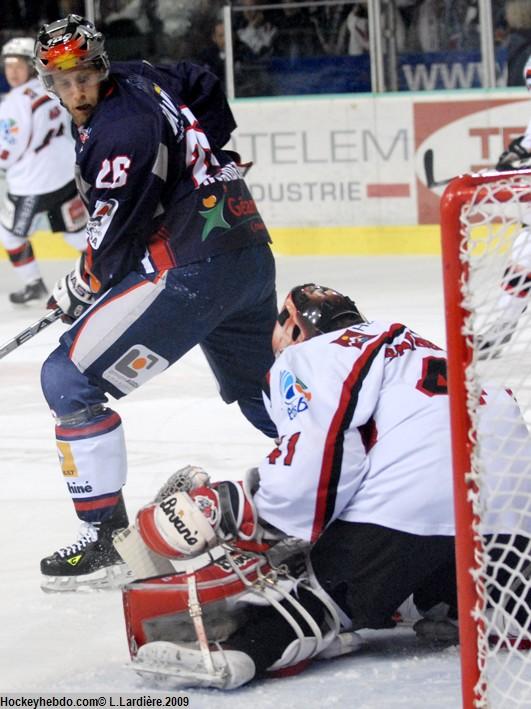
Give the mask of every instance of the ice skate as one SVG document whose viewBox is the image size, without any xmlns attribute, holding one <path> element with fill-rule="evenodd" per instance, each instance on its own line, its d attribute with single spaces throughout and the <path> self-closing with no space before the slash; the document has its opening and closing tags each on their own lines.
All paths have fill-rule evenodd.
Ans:
<svg viewBox="0 0 531 709">
<path fill-rule="evenodd" d="M 40 278 L 30 283 L 29 283 L 23 288 L 15 292 L 9 294 L 9 299 L 11 303 L 19 305 L 20 304 L 27 304 L 40 303 L 44 301 L 48 295 L 48 292 L 44 284 L 43 280 Z"/>
<path fill-rule="evenodd" d="M 253 660 L 246 654 L 241 651 L 214 649 L 210 652 L 210 661 L 195 646 L 162 641 L 155 641 L 141 646 L 136 657 L 132 662 L 133 668 L 139 675 L 155 684 L 168 688 L 189 687 L 214 687 L 222 689 L 234 689 L 251 680 L 255 674 L 255 666 Z"/>
<path fill-rule="evenodd" d="M 112 542 L 114 535 L 121 529 L 127 526 L 127 516 L 121 504 L 110 519 L 98 524 L 82 523 L 78 538 L 74 543 L 60 549 L 53 554 L 41 560 L 41 572 L 43 576 L 41 587 L 45 592 L 58 592 L 83 590 L 119 588 L 132 579 L 129 569 L 117 552 Z"/>
</svg>

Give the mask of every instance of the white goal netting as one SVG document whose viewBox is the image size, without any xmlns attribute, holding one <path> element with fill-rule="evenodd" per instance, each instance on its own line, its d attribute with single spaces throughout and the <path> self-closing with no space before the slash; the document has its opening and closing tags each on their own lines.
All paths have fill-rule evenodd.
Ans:
<svg viewBox="0 0 531 709">
<path fill-rule="evenodd" d="M 461 266 L 460 286 L 461 306 L 465 312 L 458 332 L 448 333 L 449 348 L 453 338 L 465 338 L 467 356 L 463 374 L 468 419 L 461 439 L 455 434 L 453 445 L 463 446 L 470 455 L 469 469 L 466 474 L 467 496 L 472 505 L 471 524 L 472 540 L 457 538 L 457 545 L 474 543 L 474 568 L 468 571 L 474 579 L 475 595 L 469 607 L 478 626 L 475 653 L 480 675 L 474 689 L 474 706 L 494 709 L 531 707 L 531 258 L 531 218 L 531 176 L 506 178 L 474 186 L 460 213 L 458 256 Z"/>
</svg>

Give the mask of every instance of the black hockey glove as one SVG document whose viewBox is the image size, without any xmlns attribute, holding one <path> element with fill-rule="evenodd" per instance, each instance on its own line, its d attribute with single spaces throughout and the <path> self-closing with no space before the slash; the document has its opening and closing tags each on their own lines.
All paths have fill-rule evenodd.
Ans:
<svg viewBox="0 0 531 709">
<path fill-rule="evenodd" d="M 511 141 L 507 149 L 502 153 L 499 158 L 495 169 L 499 171 L 503 171 L 520 169 L 525 167 L 529 167 L 529 161 L 531 158 L 531 154 L 521 144 L 525 136 L 521 136 Z"/>
<path fill-rule="evenodd" d="M 86 278 L 84 266 L 84 254 L 82 254 L 76 263 L 76 267 L 67 275 L 60 279 L 55 285 L 51 295 L 47 303 L 47 307 L 51 309 L 58 307 L 63 311 L 62 321 L 71 324 L 85 312 L 91 304 L 95 301 L 97 296 L 92 292 L 89 285 L 85 279 Z"/>
</svg>

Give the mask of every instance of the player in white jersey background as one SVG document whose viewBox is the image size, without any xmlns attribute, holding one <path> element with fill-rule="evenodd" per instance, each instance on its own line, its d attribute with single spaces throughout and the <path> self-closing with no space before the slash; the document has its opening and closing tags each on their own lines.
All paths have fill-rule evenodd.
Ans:
<svg viewBox="0 0 531 709">
<path fill-rule="evenodd" d="M 64 109 L 57 100 L 46 93 L 33 68 L 33 53 L 34 39 L 29 36 L 10 39 L 2 48 L 2 62 L 7 81 L 11 89 L 0 105 L 0 168 L 5 174 L 7 192 L 0 207 L 0 238 L 21 281 L 22 289 L 9 295 L 11 302 L 20 304 L 43 300 L 47 293 L 29 238 L 34 228 L 35 216 L 46 213 L 52 232 L 63 232 L 65 240 L 80 251 L 84 251 L 86 244 L 85 226 L 87 219 L 86 209 L 78 195 L 74 180 L 75 153 L 73 141 L 69 133 L 69 120 Z"/>
</svg>

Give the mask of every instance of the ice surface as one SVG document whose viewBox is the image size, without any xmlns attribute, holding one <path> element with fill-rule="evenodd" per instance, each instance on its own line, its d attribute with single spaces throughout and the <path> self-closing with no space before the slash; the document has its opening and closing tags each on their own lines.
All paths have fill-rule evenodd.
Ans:
<svg viewBox="0 0 531 709">
<path fill-rule="evenodd" d="M 156 693 L 126 667 L 128 656 L 119 592 L 46 595 L 39 589 L 39 559 L 75 539 L 78 525 L 56 461 L 53 424 L 39 388 L 40 363 L 54 346 L 64 325 L 55 324 L 0 361 L 0 568 L 1 590 L 0 619 L 0 692 Z M 128 445 L 129 479 L 124 493 L 131 514 L 150 497 L 173 471 L 189 463 L 201 465 L 216 479 L 236 477 L 270 451 L 271 443 L 247 423 L 236 406 L 226 407 L 218 397 L 214 382 L 200 351 L 195 349 L 169 370 L 115 406 L 123 420 Z M 227 695 L 215 690 L 187 690 L 191 707 L 257 707 L 355 707 L 359 709 L 385 709 L 393 707 L 452 709 L 460 705 L 459 660 L 456 648 L 437 651 L 419 644 L 410 628 L 367 633 L 368 644 L 358 655 L 317 663 L 299 676 L 257 683 Z M 277 257 L 279 299 L 296 283 L 316 281 L 348 293 L 368 317 L 404 322 L 429 339 L 444 346 L 444 328 L 440 263 L 437 257 Z M 18 285 L 7 262 L 0 263 L 0 345 L 42 315 L 39 308 L 13 308 L 5 296 Z M 49 285 L 71 267 L 68 263 L 43 263 L 43 273 Z"/>
</svg>

